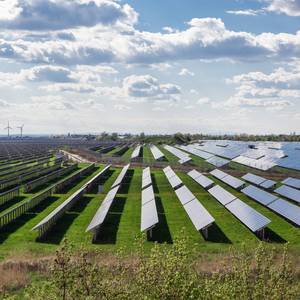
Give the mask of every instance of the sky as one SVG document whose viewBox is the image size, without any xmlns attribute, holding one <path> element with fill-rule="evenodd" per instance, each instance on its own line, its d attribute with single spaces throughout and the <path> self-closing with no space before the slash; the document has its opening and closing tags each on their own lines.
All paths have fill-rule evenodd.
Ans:
<svg viewBox="0 0 300 300">
<path fill-rule="evenodd" d="M 217 134 L 230 133 L 243 133 L 256 134 L 300 132 L 300 0 L 150 0 L 0 0 L 0 134 L 5 134 L 5 128 L 9 120 L 14 134 L 19 132 L 18 126 L 24 125 L 24 134 L 99 133 L 105 131 L 155 134 L 180 132 Z"/>
</svg>

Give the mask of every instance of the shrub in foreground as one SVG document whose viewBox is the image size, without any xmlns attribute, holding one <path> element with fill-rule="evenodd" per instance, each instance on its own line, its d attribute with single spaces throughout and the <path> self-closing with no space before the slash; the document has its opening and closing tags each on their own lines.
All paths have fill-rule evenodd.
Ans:
<svg viewBox="0 0 300 300">
<path fill-rule="evenodd" d="M 236 299 L 267 299 L 299 299 L 300 293 L 299 279 L 295 273 L 288 258 L 286 245 L 279 255 L 260 243 L 255 251 L 250 254 L 245 251 L 231 251 L 231 264 L 215 272 L 199 272 L 195 266 L 195 260 L 191 258 L 191 250 L 187 246 L 185 239 L 175 240 L 173 247 L 156 244 L 149 252 L 145 251 L 143 241 L 137 244 L 138 254 L 133 263 L 125 263 L 124 254 L 117 254 L 116 263 L 108 265 L 96 263 L 89 253 L 83 251 L 79 254 L 69 250 L 72 248 L 66 240 L 62 247 L 58 250 L 50 272 L 47 279 L 30 285 L 26 288 L 22 299 L 42 299 L 52 300 L 61 299 L 65 300 L 74 299 L 78 300 L 111 299 L 217 299 L 227 300 Z"/>
</svg>

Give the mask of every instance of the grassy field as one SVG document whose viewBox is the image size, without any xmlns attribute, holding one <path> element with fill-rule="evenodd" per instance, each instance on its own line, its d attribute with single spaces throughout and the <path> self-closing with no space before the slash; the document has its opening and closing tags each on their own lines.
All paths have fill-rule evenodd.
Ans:
<svg viewBox="0 0 300 300">
<path fill-rule="evenodd" d="M 110 173 L 104 181 L 104 193 L 98 194 L 96 189 L 87 194 L 67 213 L 59 220 L 45 239 L 41 242 L 36 242 L 37 232 L 31 230 L 33 227 L 102 168 L 100 165 L 94 172 L 66 190 L 62 194 L 58 194 L 44 201 L 32 211 L 27 213 L 0 231 L 0 257 L 2 258 L 32 251 L 36 255 L 46 255 L 52 253 L 65 237 L 76 247 L 82 247 L 93 250 L 100 249 L 110 251 L 121 247 L 130 250 L 134 250 L 135 239 L 140 233 L 140 204 L 141 176 L 142 172 L 141 168 L 130 169 L 118 194 L 100 233 L 101 238 L 97 244 L 92 244 L 92 233 L 86 233 L 85 230 L 108 191 L 121 170 L 112 168 Z M 160 223 L 153 231 L 153 240 L 162 243 L 171 244 L 176 236 L 180 235 L 184 227 L 188 244 L 194 246 L 201 252 L 213 253 L 226 251 L 232 247 L 240 247 L 245 243 L 250 249 L 258 244 L 259 239 L 186 174 L 177 172 L 181 179 L 213 216 L 216 222 L 209 232 L 209 238 L 206 242 L 202 235 L 196 231 L 181 205 L 165 176 L 161 170 L 154 170 L 152 174 Z M 300 253 L 300 230 L 264 207 L 238 192 L 213 179 L 217 183 L 221 185 L 273 221 L 269 226 L 267 234 L 271 240 L 266 245 L 280 247 L 288 240 L 291 250 Z M 153 245 L 153 241 L 149 241 L 145 245 L 149 248 Z M 144 148 L 144 157 L 148 157 L 147 150 Z M 129 156 L 131 152 L 127 151 L 124 155 Z M 169 154 L 167 159 L 173 159 Z"/>
</svg>

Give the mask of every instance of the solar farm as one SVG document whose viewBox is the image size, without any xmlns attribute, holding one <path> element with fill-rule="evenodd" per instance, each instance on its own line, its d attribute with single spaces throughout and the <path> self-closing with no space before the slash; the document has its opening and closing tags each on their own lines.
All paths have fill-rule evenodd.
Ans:
<svg viewBox="0 0 300 300">
<path fill-rule="evenodd" d="M 9 142 L 5 141 L 0 143 L 0 255 L 4 257 L 11 253 L 22 251 L 31 251 L 39 253 L 53 252 L 65 237 L 79 247 L 83 246 L 88 249 L 116 249 L 121 246 L 132 250 L 136 237 L 143 234 L 147 247 L 153 246 L 155 242 L 169 244 L 184 230 L 188 243 L 196 246 L 199 251 L 213 252 L 234 247 L 238 248 L 245 244 L 249 247 L 255 247 L 259 241 L 274 246 L 289 242 L 290 247 L 296 251 L 300 251 L 300 149 L 300 143 L 250 143 L 219 141 L 202 141 L 187 145 L 166 145 L 115 143 L 77 143 L 73 141 L 58 142 L 46 141 Z"/>
</svg>

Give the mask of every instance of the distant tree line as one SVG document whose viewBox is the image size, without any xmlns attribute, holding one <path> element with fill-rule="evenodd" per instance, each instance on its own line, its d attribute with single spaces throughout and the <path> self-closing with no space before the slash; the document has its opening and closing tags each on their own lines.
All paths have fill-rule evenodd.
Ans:
<svg viewBox="0 0 300 300">
<path fill-rule="evenodd" d="M 90 139 L 101 141 L 114 141 L 135 142 L 144 143 L 167 144 L 182 144 L 189 143 L 194 141 L 203 140 L 221 140 L 244 141 L 261 141 L 300 142 L 300 135 L 295 133 L 287 134 L 270 134 L 266 135 L 242 134 L 227 134 L 219 135 L 201 134 L 203 133 L 195 134 L 183 133 L 179 132 L 174 134 L 165 135 L 159 134 L 154 134 L 148 135 L 143 132 L 139 134 L 132 134 L 130 133 L 120 134 L 116 132 L 111 133 L 103 132 L 98 135 L 86 135 L 84 139 L 92 140 Z"/>
</svg>

